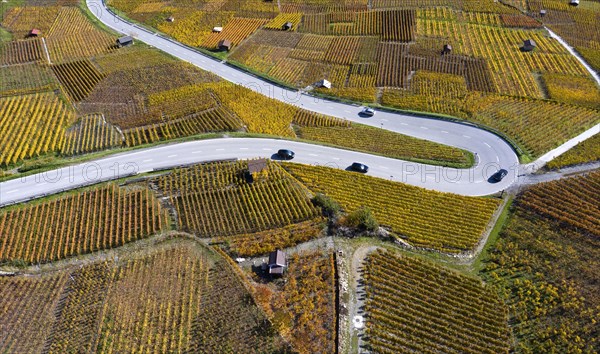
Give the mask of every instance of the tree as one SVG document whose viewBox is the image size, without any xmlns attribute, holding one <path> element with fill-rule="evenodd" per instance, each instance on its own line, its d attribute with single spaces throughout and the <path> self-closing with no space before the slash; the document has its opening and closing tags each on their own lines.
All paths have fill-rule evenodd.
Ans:
<svg viewBox="0 0 600 354">
<path fill-rule="evenodd" d="M 378 229 L 379 225 L 374 216 L 371 210 L 367 207 L 361 207 L 353 212 L 347 215 L 345 222 L 346 225 L 363 231 L 374 231 Z"/>
</svg>

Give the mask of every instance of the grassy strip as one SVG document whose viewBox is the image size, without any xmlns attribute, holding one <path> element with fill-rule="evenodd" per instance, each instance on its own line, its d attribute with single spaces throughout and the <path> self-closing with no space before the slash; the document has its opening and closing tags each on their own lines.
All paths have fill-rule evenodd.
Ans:
<svg viewBox="0 0 600 354">
<path fill-rule="evenodd" d="M 479 254 L 474 260 L 472 264 L 471 269 L 474 274 L 478 274 L 486 266 L 482 263 L 489 257 L 490 250 L 494 248 L 501 232 L 509 218 L 511 214 L 511 207 L 514 200 L 515 196 L 509 195 L 508 199 L 489 236 L 487 242 Z"/>
</svg>

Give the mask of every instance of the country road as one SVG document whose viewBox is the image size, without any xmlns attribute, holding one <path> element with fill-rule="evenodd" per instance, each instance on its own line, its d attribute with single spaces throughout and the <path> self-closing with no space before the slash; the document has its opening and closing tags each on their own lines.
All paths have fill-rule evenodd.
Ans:
<svg viewBox="0 0 600 354">
<path fill-rule="evenodd" d="M 369 175 L 384 178 L 434 190 L 472 196 L 489 195 L 506 189 L 517 180 L 517 176 L 524 173 L 515 152 L 507 142 L 495 134 L 467 123 L 461 123 L 381 111 L 371 118 L 359 118 L 361 107 L 323 99 L 275 85 L 218 61 L 175 41 L 144 29 L 121 19 L 108 10 L 102 0 L 86 0 L 87 7 L 105 25 L 118 32 L 131 35 L 139 40 L 232 82 L 239 84 L 275 99 L 316 112 L 325 114 L 470 151 L 476 155 L 476 164 L 470 169 L 444 168 L 311 144 L 273 139 L 259 139 L 245 138 L 208 140 L 164 145 L 115 155 L 98 160 L 23 178 L 0 183 L 0 207 L 128 175 L 197 162 L 234 158 L 270 157 L 278 148 L 288 148 L 296 151 L 296 158 L 292 161 L 297 163 L 326 165 L 343 169 L 355 161 L 370 165 Z M 509 173 L 500 183 L 488 183 L 488 177 L 500 168 L 508 169 Z M 571 139 L 571 144 L 582 137 L 589 138 L 589 134 Z M 552 154 L 561 154 L 560 147 L 554 150 Z"/>
</svg>

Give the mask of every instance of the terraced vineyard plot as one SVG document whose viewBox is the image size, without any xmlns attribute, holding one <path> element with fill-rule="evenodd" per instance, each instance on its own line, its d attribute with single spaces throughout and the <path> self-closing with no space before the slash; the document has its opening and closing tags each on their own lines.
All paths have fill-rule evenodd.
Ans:
<svg viewBox="0 0 600 354">
<path fill-rule="evenodd" d="M 522 195 L 520 203 L 521 208 L 531 210 L 545 217 L 552 219 L 598 238 L 600 238 L 600 208 L 597 202 L 600 197 L 600 172 L 593 172 L 588 175 L 580 177 L 554 181 L 537 185 L 530 188 Z"/>
<path fill-rule="evenodd" d="M 109 123 L 107 123 L 102 115 L 92 114 L 81 118 L 79 122 L 67 130 L 63 146 L 61 148 L 61 154 L 68 155 L 75 155 L 103 150 L 123 145 L 123 137 L 115 127 Z"/>
<path fill-rule="evenodd" d="M 596 134 L 595 136 L 579 144 L 572 149 L 549 162 L 546 166 L 551 169 L 559 168 L 567 166 L 581 164 L 600 160 L 600 134 Z"/>
<path fill-rule="evenodd" d="M 227 236 L 237 234 L 253 232 L 284 226 L 316 217 L 319 211 L 310 203 L 306 190 L 277 165 L 270 162 L 263 172 L 258 172 L 253 183 L 249 183 L 245 177 L 248 161 L 231 163 L 217 163 L 197 166 L 174 171 L 170 174 L 151 180 L 167 198 L 168 196 L 177 211 L 178 224 L 181 229 L 203 237 Z"/>
<path fill-rule="evenodd" d="M 351 127 L 351 121 L 347 120 L 325 115 L 302 109 L 298 110 L 298 111 L 293 119 L 293 123 L 300 126 L 305 127 Z"/>
<path fill-rule="evenodd" d="M 212 33 L 205 38 L 201 45 L 204 47 L 212 49 L 216 49 L 220 40 L 229 40 L 233 45 L 237 45 L 240 43 L 268 21 L 261 19 L 235 18 L 228 22 L 220 33 Z"/>
<path fill-rule="evenodd" d="M 283 30 L 283 25 L 289 22 L 293 25 L 289 30 L 294 31 L 298 28 L 302 20 L 302 13 L 281 13 L 278 15 L 263 27 L 268 29 Z"/>
<path fill-rule="evenodd" d="M 47 34 L 52 24 L 57 17 L 60 10 L 59 6 L 27 6 L 23 7 L 13 7 L 7 10 L 2 19 L 2 27 L 6 28 L 17 39 L 24 39 L 33 28 L 40 29 L 42 37 Z"/>
<path fill-rule="evenodd" d="M 0 94 L 4 96 L 24 94 L 47 91 L 58 88 L 58 83 L 48 66 L 35 63 L 28 63 L 30 64 L 13 65 L 0 67 Z"/>
<path fill-rule="evenodd" d="M 189 346 L 192 340 L 192 324 L 203 307 L 201 299 L 207 288 L 208 263 L 205 255 L 198 250 L 189 246 L 161 250 L 146 257 L 130 260 L 116 270 L 115 277 L 106 295 L 98 345 L 100 351 L 112 352 L 148 350 L 155 351 L 183 350 Z M 147 342 L 146 338 L 154 338 L 151 342 Z"/>
<path fill-rule="evenodd" d="M 114 276 L 114 262 L 98 263 L 93 264 L 82 267 L 71 272 L 63 272 L 69 279 L 61 295 L 61 301 L 54 311 L 57 316 L 57 320 L 54 325 L 45 346 L 52 353 L 81 352 L 92 352 L 95 347 L 97 336 L 97 328 L 100 322 L 107 291 Z"/>
<path fill-rule="evenodd" d="M 455 148 L 423 140 L 381 129 L 357 124 L 354 124 L 350 127 L 297 127 L 298 136 L 304 139 L 322 142 L 333 145 L 366 152 L 378 154 L 399 159 L 434 161 L 441 164 L 456 164 L 465 165 L 469 163 L 468 153 Z"/>
<path fill-rule="evenodd" d="M 439 352 L 468 353 L 508 353 L 510 337 L 508 327 L 508 314 L 500 298 L 490 289 L 484 287 L 480 281 L 467 277 L 428 262 L 411 258 L 390 252 L 377 251 L 369 255 L 365 263 L 365 274 L 367 346 L 370 351 L 380 353 Z"/>
<path fill-rule="evenodd" d="M 15 96 L 0 98 L 0 165 L 13 164 L 26 158 L 57 150 L 62 144 L 63 137 L 66 127 L 74 121 L 75 116 L 57 96 L 52 93 L 41 93 L 33 95 Z"/>
<path fill-rule="evenodd" d="M 267 254 L 277 249 L 292 247 L 298 244 L 309 241 L 320 236 L 322 232 L 324 224 L 324 220 L 319 218 L 303 222 L 289 225 L 284 227 L 248 234 L 244 234 L 227 237 L 222 239 L 227 245 L 230 252 L 235 255 L 244 257 L 249 256 L 254 256 Z"/>
<path fill-rule="evenodd" d="M 24 63 L 42 61 L 46 60 L 46 56 L 43 48 L 43 44 L 41 38 L 34 38 L 27 40 L 20 40 L 0 43 L 0 65 L 5 65 L 20 64 Z"/>
<path fill-rule="evenodd" d="M 202 112 L 192 114 L 188 116 L 163 123 L 154 124 L 137 128 L 134 128 L 123 131 L 126 146 L 133 146 L 181 137 L 204 133 L 213 132 L 236 131 L 241 129 L 242 124 L 239 118 L 224 106 Z"/>
<path fill-rule="evenodd" d="M 562 142 L 581 132 L 584 127 L 589 127 L 597 123 L 600 116 L 600 110 L 598 110 L 546 101 L 493 96 L 470 95 L 465 102 L 465 107 L 473 113 L 472 120 L 497 129 L 512 137 L 534 156 L 538 156 L 556 146 L 558 142 Z"/>
<path fill-rule="evenodd" d="M 96 30 L 89 32 L 75 32 L 68 35 L 53 36 L 46 39 L 48 49 L 52 63 L 60 63 L 93 56 L 100 54 L 112 52 L 116 49 L 115 42 L 115 38 L 104 32 Z"/>
<path fill-rule="evenodd" d="M 310 251 L 288 256 L 288 266 L 285 273 L 285 285 L 278 287 L 263 285 L 256 286 L 255 295 L 259 303 L 274 317 L 273 321 L 280 324 L 281 331 L 285 333 L 284 337 L 290 341 L 296 351 L 303 353 L 335 353 L 336 323 L 335 282 L 335 265 L 333 254 L 321 251 Z"/>
<path fill-rule="evenodd" d="M 472 250 L 479 240 L 487 226 L 492 215 L 499 205 L 499 200 L 484 198 L 467 197 L 446 193 L 435 192 L 408 185 L 320 166 L 298 166 L 294 164 L 286 164 L 285 169 L 289 171 L 312 191 L 326 194 L 338 202 L 346 212 L 352 212 L 363 206 L 369 207 L 380 224 L 391 227 L 392 231 L 414 246 L 452 253 L 457 253 Z"/>
<path fill-rule="evenodd" d="M 542 353 L 557 352 L 565 353 L 586 352 L 597 352 L 600 347 L 600 342 L 597 334 L 598 312 L 593 310 L 600 306 L 600 297 L 596 288 L 600 277 L 597 271 L 600 267 L 600 239 L 597 234 L 577 226 L 587 201 L 598 195 L 600 178 L 597 172 L 586 176 L 570 178 L 537 186 L 518 197 L 515 212 L 505 225 L 495 246 L 491 251 L 482 273 L 487 281 L 497 287 L 510 308 L 513 335 L 516 349 Z M 530 207 L 530 203 L 555 208 L 564 215 L 557 219 L 551 215 Z M 580 197 L 575 192 L 584 193 L 582 205 L 575 206 L 575 211 L 570 210 Z M 589 215 L 597 215 L 597 207 L 593 205 Z M 565 202 L 556 202 L 560 197 L 565 198 Z"/>
<path fill-rule="evenodd" d="M 570 75 L 552 74 L 543 75 L 544 85 L 550 98 L 562 102 L 575 104 L 600 110 L 600 90 L 593 79 L 586 77 L 579 77 Z"/>
<path fill-rule="evenodd" d="M 27 263 L 47 262 L 117 246 L 155 234 L 169 226 L 167 215 L 151 192 L 147 189 L 125 190 L 114 185 L 92 190 L 82 193 L 53 199 L 49 201 L 4 211 L 0 215 L 0 262 L 23 261 Z"/>
<path fill-rule="evenodd" d="M 18 353 L 41 352 L 50 333 L 55 319 L 53 310 L 59 302 L 62 290 L 68 279 L 67 274 L 53 274 L 44 276 L 22 277 L 0 277 L 0 333 L 2 333 L 2 340 L 0 340 L 0 351 Z"/>
<path fill-rule="evenodd" d="M 71 98 L 76 101 L 80 101 L 87 97 L 93 89 L 104 77 L 93 65 L 88 58 L 84 60 L 76 61 L 52 66 L 52 69 L 61 83 L 65 88 Z"/>
</svg>

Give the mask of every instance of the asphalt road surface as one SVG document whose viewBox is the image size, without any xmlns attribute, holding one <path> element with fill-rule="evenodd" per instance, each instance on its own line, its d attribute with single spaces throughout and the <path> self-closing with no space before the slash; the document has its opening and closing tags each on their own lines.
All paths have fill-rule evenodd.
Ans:
<svg viewBox="0 0 600 354">
<path fill-rule="evenodd" d="M 22 201 L 136 173 L 196 162 L 233 158 L 269 157 L 280 148 L 290 148 L 296 152 L 296 157 L 292 162 L 325 165 L 344 169 L 354 161 L 365 163 L 370 167 L 368 175 L 394 180 L 434 190 L 474 196 L 493 194 L 509 187 L 516 179 L 519 172 L 519 162 L 516 154 L 508 143 L 493 133 L 468 124 L 380 111 L 369 119 L 358 116 L 363 107 L 326 100 L 274 85 L 211 58 L 176 42 L 126 22 L 109 12 L 101 0 L 87 0 L 87 6 L 100 21 L 115 31 L 133 36 L 139 40 L 230 81 L 244 86 L 275 99 L 316 112 L 325 114 L 470 151 L 476 155 L 476 165 L 469 169 L 455 169 L 438 167 L 310 144 L 272 139 L 220 139 L 167 145 L 120 154 L 99 160 L 20 179 L 0 183 L 0 206 Z M 500 168 L 508 169 L 509 173 L 500 183 L 488 183 L 488 177 Z"/>
</svg>

